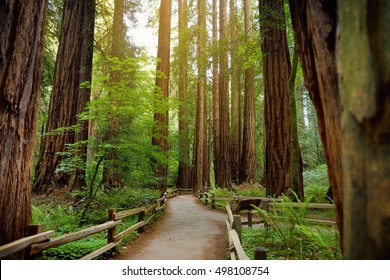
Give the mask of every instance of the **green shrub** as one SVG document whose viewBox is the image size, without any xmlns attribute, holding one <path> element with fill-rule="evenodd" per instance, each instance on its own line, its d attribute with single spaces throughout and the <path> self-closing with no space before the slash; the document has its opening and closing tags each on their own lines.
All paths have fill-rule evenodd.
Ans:
<svg viewBox="0 0 390 280">
<path fill-rule="evenodd" d="M 303 175 L 305 187 L 304 188 L 305 196 L 305 200 L 309 202 L 318 203 L 329 203 L 329 198 L 327 198 L 327 192 L 329 188 L 329 183 L 327 170 L 327 166 L 324 164 L 318 166 L 314 169 L 304 172 Z"/>
<path fill-rule="evenodd" d="M 283 205 L 276 205 L 273 209 L 268 212 L 256 207 L 257 214 L 265 220 L 266 226 L 255 229 L 244 229 L 244 248 L 248 255 L 253 255 L 253 248 L 259 246 L 267 248 L 268 252 L 268 259 L 341 259 L 341 254 L 337 229 L 324 226 L 315 226 L 307 224 L 306 218 L 308 214 L 308 210 L 305 203 L 298 207 L 294 207 L 291 201 L 287 198 L 283 197 Z"/>
</svg>

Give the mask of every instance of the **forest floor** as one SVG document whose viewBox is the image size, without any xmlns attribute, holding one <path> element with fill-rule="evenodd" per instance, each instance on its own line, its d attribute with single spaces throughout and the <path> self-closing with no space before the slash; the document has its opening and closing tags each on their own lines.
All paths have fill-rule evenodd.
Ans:
<svg viewBox="0 0 390 280">
<path fill-rule="evenodd" d="M 203 205 L 192 195 L 180 196 L 169 199 L 165 213 L 161 218 L 150 226 L 145 228 L 145 231 L 135 241 L 119 250 L 114 259 L 131 260 L 221 260 L 226 259 L 227 242 L 226 237 L 226 225 L 225 221 L 227 218 L 226 213 L 217 210 L 213 210 Z"/>
</svg>

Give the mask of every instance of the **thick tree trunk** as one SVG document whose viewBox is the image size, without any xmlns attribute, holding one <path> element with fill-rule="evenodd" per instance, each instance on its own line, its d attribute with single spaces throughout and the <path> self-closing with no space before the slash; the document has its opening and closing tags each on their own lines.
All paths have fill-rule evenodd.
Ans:
<svg viewBox="0 0 390 280">
<path fill-rule="evenodd" d="M 120 60 L 124 60 L 124 51 L 126 48 L 125 37 L 126 39 L 126 30 L 124 20 L 124 0 L 114 0 L 114 9 L 112 33 L 111 52 L 111 57 Z M 122 185 L 122 180 L 119 168 L 120 163 L 118 161 L 117 156 L 117 151 L 115 148 L 111 148 L 106 152 L 104 170 L 104 176 L 103 181 L 106 186 L 114 187 L 118 187 Z M 111 125 L 106 129 L 105 141 L 115 147 L 117 138 L 120 131 L 120 119 L 114 110 L 111 116 Z M 109 74 L 110 78 L 110 86 L 114 89 L 123 81 L 122 69 L 117 69 L 116 65 L 113 62 L 112 68 Z M 115 90 L 110 93 L 111 104 L 116 108 L 120 106 L 120 102 L 117 97 Z"/>
<path fill-rule="evenodd" d="M 76 112 L 76 116 L 77 116 L 83 113 L 91 97 L 91 89 L 90 85 L 92 78 L 92 70 L 93 54 L 94 38 L 95 16 L 95 0 L 87 0 L 84 9 L 84 16 L 82 30 L 82 37 L 84 38 L 83 45 L 81 52 L 80 80 L 81 84 L 84 83 L 79 90 Z M 74 175 L 74 180 L 72 184 L 72 189 L 86 186 L 85 176 L 86 172 L 87 150 L 87 144 L 84 142 L 88 140 L 89 132 L 89 122 L 86 120 L 78 120 L 81 130 L 75 134 L 75 143 L 80 142 L 78 156 L 82 159 L 83 165 L 82 167 L 77 169 Z"/>
<path fill-rule="evenodd" d="M 291 186 L 291 147 L 290 124 L 290 114 L 288 90 L 288 81 L 290 70 L 290 64 L 286 33 L 284 27 L 285 26 L 283 1 L 260 0 L 260 14 L 262 15 L 260 23 L 263 38 L 261 46 L 263 54 L 263 67 L 265 92 L 264 101 L 265 107 L 264 111 L 265 119 L 265 182 L 267 195 L 276 196 L 286 193 Z"/>
<path fill-rule="evenodd" d="M 161 0 L 160 9 L 159 29 L 158 40 L 158 50 L 157 57 L 159 61 L 157 65 L 157 71 L 160 71 L 166 76 L 162 77 L 156 77 L 156 85 L 162 92 L 157 91 L 157 99 L 160 98 L 167 100 L 169 92 L 168 90 L 169 82 L 170 58 L 170 42 L 171 20 L 171 0 Z M 168 124 L 169 126 L 168 110 L 164 108 L 163 112 L 155 112 L 154 115 L 155 125 L 153 132 L 152 145 L 156 147 L 160 153 L 162 153 L 165 160 L 168 160 Z M 167 186 L 168 167 L 166 162 L 153 162 L 154 172 L 157 181 L 156 187 L 161 190 L 165 190 Z"/>
<path fill-rule="evenodd" d="M 36 140 L 39 91 L 41 78 L 43 37 L 43 30 L 47 1 L 8 1 L 0 5 L 0 130 L 0 245 L 25 237 L 27 227 L 31 221 L 31 196 L 30 183 L 33 161 L 33 156 Z M 24 251 L 9 257 L 20 259 L 25 258 Z"/>
<path fill-rule="evenodd" d="M 242 151 L 242 163 L 240 173 L 240 182 L 256 182 L 256 147 L 255 138 L 256 134 L 255 101 L 254 67 L 252 63 L 245 71 L 245 91 L 244 114 L 243 146 Z M 252 40 L 252 1 L 246 0 L 244 2 L 244 20 L 246 39 L 246 43 L 250 44 Z"/>
<path fill-rule="evenodd" d="M 237 51 L 240 45 L 240 34 L 238 24 L 237 8 L 234 0 L 230 0 L 230 17 L 229 32 L 231 35 L 230 54 L 231 58 L 231 71 L 230 75 L 231 79 L 231 151 L 231 173 L 232 181 L 239 184 L 241 161 L 242 137 L 241 102 L 241 79 L 242 69 L 240 56 Z"/>
<path fill-rule="evenodd" d="M 178 46 L 179 54 L 179 99 L 180 103 L 179 108 L 179 158 L 178 177 L 176 186 L 179 188 L 188 188 L 190 185 L 191 172 L 189 136 L 188 125 L 187 92 L 187 81 L 188 73 L 187 75 L 188 59 L 188 7 L 187 0 L 178 0 L 179 18 L 179 48 Z"/>
<path fill-rule="evenodd" d="M 390 18 L 390 7 L 387 1 L 338 1 L 339 34 L 337 42 L 337 67 L 339 71 L 339 80 L 340 95 L 343 109 L 341 121 L 342 137 L 342 156 L 344 205 L 344 239 L 343 246 L 345 259 L 390 259 L 390 96 L 389 92 L 390 78 L 390 41 L 388 25 Z"/>
<path fill-rule="evenodd" d="M 322 141 L 328 168 L 328 175 L 333 194 L 336 207 L 336 221 L 339 228 L 342 242 L 343 224 L 343 204 L 342 182 L 343 172 L 341 162 L 341 142 L 340 119 L 340 103 L 335 55 L 336 29 L 337 22 L 336 7 L 336 1 L 322 1 L 290 0 L 290 6 L 292 22 L 295 33 L 295 40 L 299 48 L 301 64 L 304 74 L 305 84 L 308 90 L 316 111 L 320 136 Z"/>
<path fill-rule="evenodd" d="M 203 170 L 205 142 L 205 100 L 206 78 L 206 30 L 205 0 L 198 0 L 198 46 L 197 50 L 198 56 L 198 87 L 197 102 L 196 125 L 195 130 L 194 153 L 194 192 L 199 194 L 203 189 Z"/>
<path fill-rule="evenodd" d="M 230 136 L 229 91 L 229 75 L 228 62 L 227 33 L 228 29 L 227 22 L 227 0 L 220 0 L 220 45 L 219 50 L 220 58 L 219 65 L 220 63 L 219 80 L 219 102 L 220 132 L 220 150 L 217 156 L 218 164 L 218 170 L 216 176 L 216 186 L 224 188 L 231 188 L 231 170 L 230 166 L 231 162 L 230 157 Z"/>
<path fill-rule="evenodd" d="M 295 93 L 295 82 L 298 65 L 299 55 L 298 47 L 294 43 L 294 51 L 293 58 L 290 75 L 288 82 L 289 101 L 290 109 L 290 116 L 291 138 L 291 188 L 295 193 L 300 201 L 304 201 L 304 194 L 303 183 L 302 170 L 303 170 L 298 137 L 298 132 L 297 113 Z"/>
<path fill-rule="evenodd" d="M 212 9 L 213 10 L 212 17 L 212 29 L 213 47 L 212 86 L 213 108 L 213 144 L 214 166 L 214 177 L 216 182 L 218 182 L 219 178 L 217 178 L 219 171 L 219 165 L 220 143 L 220 127 L 219 104 L 219 72 L 218 37 L 218 8 L 217 6 L 218 0 L 213 0 L 213 4 Z"/>
<path fill-rule="evenodd" d="M 61 162 L 65 157 L 59 153 L 66 152 L 66 145 L 75 143 L 75 131 L 71 130 L 63 130 L 63 128 L 68 128 L 79 123 L 76 116 L 80 93 L 80 86 L 83 81 L 81 79 L 81 72 L 83 69 L 82 61 L 83 47 L 89 48 L 85 41 L 88 37 L 82 37 L 84 25 L 91 22 L 85 23 L 85 17 L 84 12 L 89 11 L 85 6 L 88 1 L 83 1 L 75 2 L 70 0 L 66 0 L 64 3 L 62 23 L 59 47 L 56 60 L 53 89 L 49 105 L 48 118 L 45 131 L 49 135 L 43 136 L 40 147 L 40 154 L 35 173 L 34 191 L 41 192 L 45 192 L 52 188 L 58 188 L 68 185 L 71 175 L 66 172 L 55 172 Z M 80 104 L 83 108 L 86 104 Z"/>
</svg>

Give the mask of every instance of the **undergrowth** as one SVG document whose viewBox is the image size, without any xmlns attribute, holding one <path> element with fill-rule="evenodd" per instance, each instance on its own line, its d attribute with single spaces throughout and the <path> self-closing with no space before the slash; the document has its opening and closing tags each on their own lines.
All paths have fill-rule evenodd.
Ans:
<svg viewBox="0 0 390 280">
<path fill-rule="evenodd" d="M 106 222 L 108 218 L 108 209 L 115 208 L 117 212 L 138 207 L 151 205 L 155 199 L 159 198 L 159 191 L 150 189 L 134 189 L 122 188 L 120 189 L 100 190 L 85 216 L 83 221 L 80 220 L 83 203 L 83 195 L 82 191 L 74 191 L 73 195 L 76 202 L 68 202 L 65 204 L 60 204 L 53 202 L 49 199 L 36 201 L 32 212 L 32 224 L 43 224 L 46 230 L 55 230 L 55 236 L 60 236 L 68 233 L 75 232 L 88 227 Z M 60 259 L 67 260 L 78 259 L 98 249 L 107 244 L 107 231 L 103 231 L 76 241 L 43 251 L 43 255 L 45 259 Z M 137 217 L 132 216 L 122 219 L 122 224 L 117 227 L 117 233 L 124 230 L 137 222 Z M 124 238 L 122 244 L 129 242 L 137 236 L 136 231 Z M 99 258 L 106 258 L 109 253 L 103 255 Z M 151 214 L 144 218 L 147 219 Z M 118 248 L 123 246 L 119 244 Z"/>
<path fill-rule="evenodd" d="M 309 210 L 304 203 L 299 207 L 293 207 L 292 201 L 285 197 L 283 199 L 283 205 L 277 206 L 268 212 L 256 207 L 257 214 L 264 219 L 266 225 L 255 229 L 251 228 L 243 228 L 243 247 L 249 257 L 253 258 L 253 251 L 255 247 L 264 247 L 268 252 L 268 259 L 300 259 L 304 260 L 313 259 L 329 260 L 334 259 L 341 259 L 341 253 L 337 228 L 317 225 L 309 225 L 306 220 Z"/>
</svg>

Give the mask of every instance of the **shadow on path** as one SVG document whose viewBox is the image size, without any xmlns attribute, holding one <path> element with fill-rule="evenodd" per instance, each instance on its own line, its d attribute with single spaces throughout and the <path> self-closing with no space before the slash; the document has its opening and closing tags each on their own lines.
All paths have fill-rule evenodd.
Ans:
<svg viewBox="0 0 390 280">
<path fill-rule="evenodd" d="M 115 259 L 130 260 L 221 260 L 225 259 L 227 245 L 226 236 L 226 214 L 209 208 L 199 203 L 195 197 L 191 196 L 178 196 L 168 200 L 168 204 L 165 214 L 157 221 L 149 227 L 131 244 L 119 251 Z"/>
</svg>

